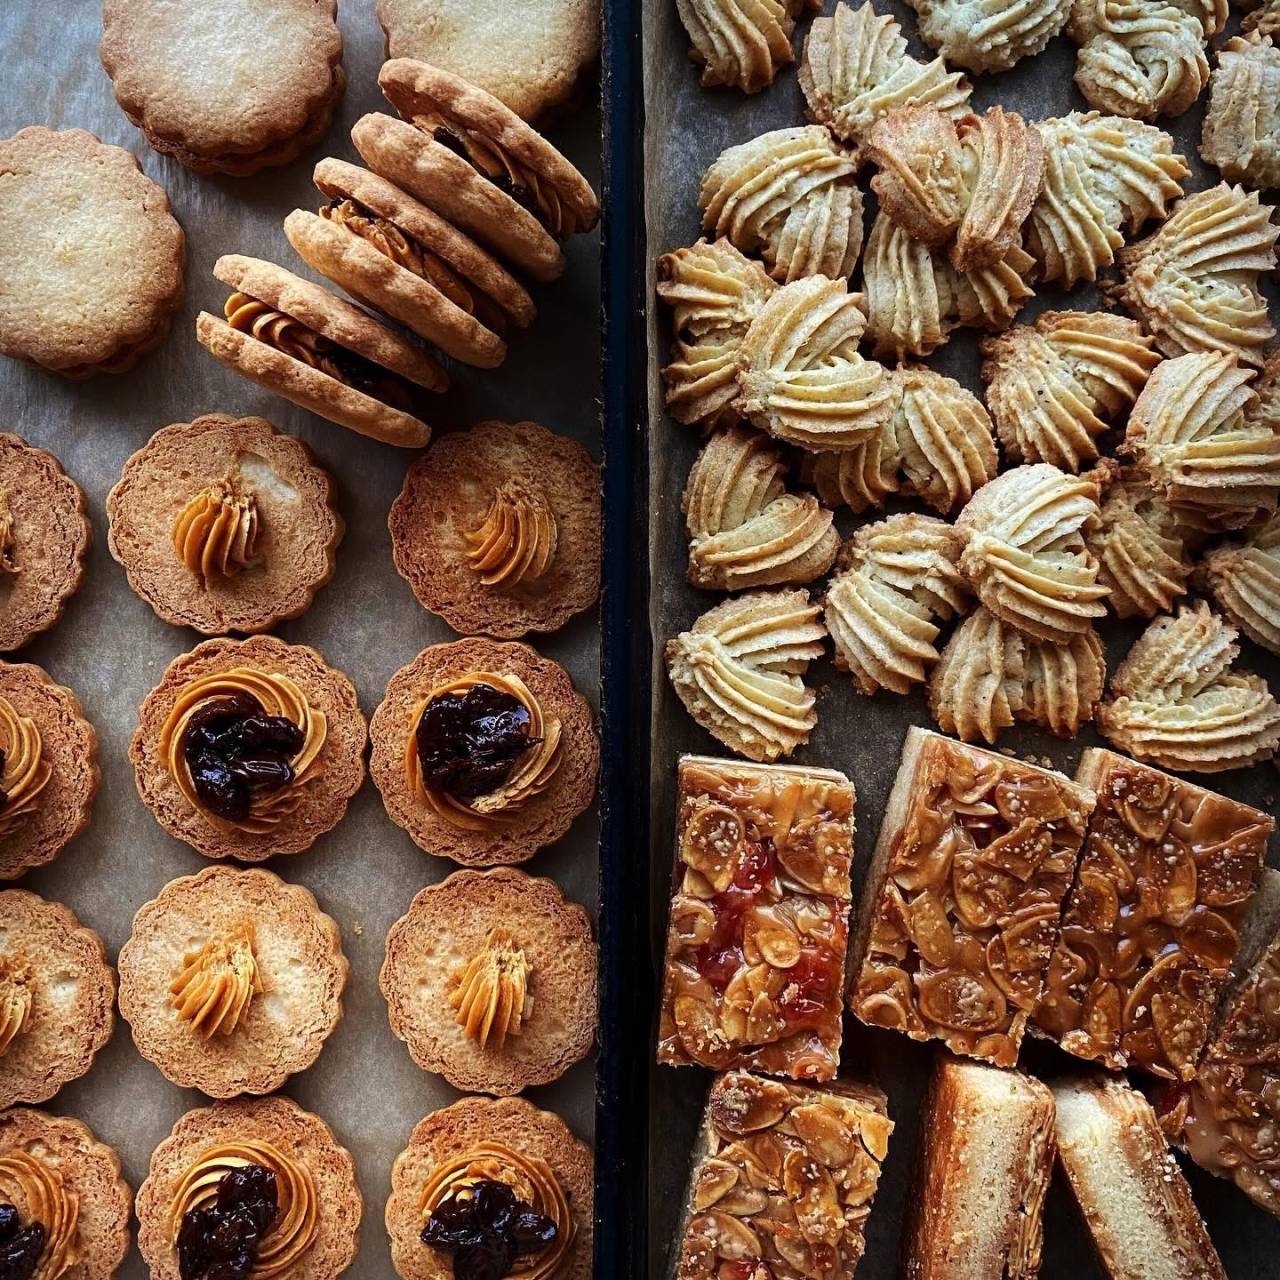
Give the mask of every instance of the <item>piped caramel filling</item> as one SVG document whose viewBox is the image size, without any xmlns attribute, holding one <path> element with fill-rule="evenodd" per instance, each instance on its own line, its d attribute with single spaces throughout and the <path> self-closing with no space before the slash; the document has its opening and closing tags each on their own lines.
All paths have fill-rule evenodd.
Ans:
<svg viewBox="0 0 1280 1280">
<path fill-rule="evenodd" d="M 171 1003 L 181 1020 L 186 1021 L 207 1040 L 216 1035 L 229 1036 L 245 1021 L 254 997 L 264 992 L 255 953 L 256 935 L 252 922 L 242 922 L 223 934 L 209 938 L 202 947 L 186 954 L 181 971 L 170 987 Z"/>
<path fill-rule="evenodd" d="M 40 731 L 34 721 L 21 715 L 7 698 L 0 696 L 0 840 L 10 835 L 37 809 L 40 796 L 50 781 L 53 769 L 44 756 Z"/>
<path fill-rule="evenodd" d="M 259 562 L 258 546 L 261 529 L 260 518 L 254 494 L 242 494 L 231 479 L 225 477 L 194 496 L 186 505 L 174 525 L 172 539 L 175 552 L 185 567 L 206 581 L 215 578 L 230 578 Z"/>
<path fill-rule="evenodd" d="M 466 534 L 468 564 L 486 586 L 514 586 L 525 580 L 537 580 L 546 573 L 555 555 L 558 543 L 558 527 L 555 514 L 542 492 L 517 479 L 510 479 L 502 484 L 494 495 L 484 519 L 476 529 Z"/>
<path fill-rule="evenodd" d="M 9 503 L 6 489 L 0 484 L 0 577 L 18 574 L 18 568 L 12 557 L 15 544 L 14 519 Z"/>
<path fill-rule="evenodd" d="M 46 1229 L 46 1242 L 30 1280 L 58 1280 L 80 1261 L 80 1244 L 78 1236 L 78 1198 L 75 1192 L 66 1186 L 59 1171 L 28 1151 L 16 1149 L 0 1154 L 0 1201 L 14 1205 L 24 1223 L 38 1222 Z"/>
<path fill-rule="evenodd" d="M 529 992 L 530 967 L 524 952 L 516 944 L 509 930 L 500 926 L 490 930 L 483 947 L 467 964 L 456 971 L 457 985 L 449 998 L 450 1006 L 456 1010 L 458 1026 L 483 1049 L 492 1044 L 495 1049 L 501 1049 L 508 1035 L 520 1035 L 524 1023 L 532 1014 L 533 999 Z"/>
<path fill-rule="evenodd" d="M 0 1059 L 4 1056 L 17 1038 L 29 1029 L 32 1018 L 33 997 L 31 968 L 22 954 L 0 955 Z"/>
</svg>

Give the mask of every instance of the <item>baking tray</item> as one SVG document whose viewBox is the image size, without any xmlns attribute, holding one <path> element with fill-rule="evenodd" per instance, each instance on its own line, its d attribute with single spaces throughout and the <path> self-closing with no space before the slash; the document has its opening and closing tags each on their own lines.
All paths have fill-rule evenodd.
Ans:
<svg viewBox="0 0 1280 1280">
<path fill-rule="evenodd" d="M 95 532 L 86 582 L 59 625 L 16 656 L 39 664 L 77 693 L 99 734 L 103 784 L 88 831 L 51 865 L 17 883 L 68 904 L 105 938 L 113 959 L 128 936 L 133 913 L 173 878 L 199 871 L 207 861 L 163 831 L 137 796 L 126 752 L 140 702 L 170 661 L 202 638 L 163 623 L 132 592 L 106 547 L 105 496 L 127 457 L 162 426 L 210 411 L 259 415 L 308 442 L 336 480 L 347 527 L 334 578 L 303 617 L 278 629 L 285 640 L 312 645 L 355 682 L 366 718 L 379 703 L 390 675 L 425 645 L 455 638 L 445 623 L 421 609 L 393 567 L 385 517 L 413 454 L 377 444 L 299 410 L 227 371 L 197 345 L 192 326 L 200 308 L 219 312 L 227 290 L 210 275 L 219 254 L 236 252 L 269 258 L 305 276 L 279 225 L 290 209 L 317 207 L 310 174 L 317 159 L 332 154 L 359 162 L 347 131 L 366 111 L 387 109 L 375 85 L 384 43 L 369 0 L 339 6 L 348 88 L 326 141 L 292 165 L 247 179 L 201 177 L 152 152 L 119 110 L 98 59 L 101 6 L 88 0 L 13 0 L 0 6 L 0 47 L 6 52 L 6 87 L 0 98 L 0 137 L 29 124 L 85 128 L 132 151 L 168 193 L 187 238 L 187 296 L 164 345 L 125 375 L 75 383 L 0 359 L 0 425 L 55 453 L 87 493 Z M 392 1163 L 418 1119 L 458 1096 L 443 1080 L 420 1071 L 390 1030 L 377 982 L 386 931 L 421 887 L 455 868 L 420 851 L 386 816 L 377 790 L 366 782 L 341 823 L 306 853 L 265 864 L 288 880 L 305 884 L 339 923 L 352 971 L 341 1022 L 312 1069 L 292 1079 L 284 1091 L 327 1120 L 354 1154 L 365 1203 L 360 1252 L 349 1274 L 370 1280 L 393 1276 L 382 1217 Z M 497 372 L 453 368 L 454 388 L 425 412 L 437 430 L 490 417 L 535 419 L 599 452 L 599 245 L 589 234 L 567 244 L 568 271 L 557 283 L 535 291 L 539 317 Z M 137 1190 L 153 1149 L 201 1095 L 173 1087 L 135 1052 L 126 1023 L 121 1022 L 88 1076 L 60 1092 L 48 1109 L 80 1117 L 121 1154 L 126 1179 Z M 552 876 L 594 915 L 598 892 L 597 819 L 587 813 L 562 842 L 525 864 L 530 873 Z M 534 645 L 566 666 L 579 689 L 598 708 L 599 626 L 591 612 Z M 588 1142 L 595 1126 L 594 1063 L 588 1059 L 554 1085 L 528 1091 L 530 1101 L 556 1111 Z M 600 190 L 600 114 L 589 85 L 580 106 L 552 126 L 551 137 Z M 120 1275 L 135 1280 L 147 1274 L 135 1248 Z"/>
<path fill-rule="evenodd" d="M 723 596 L 692 590 L 685 580 L 687 545 L 680 509 L 681 493 L 699 442 L 697 431 L 677 425 L 663 411 L 660 371 L 670 339 L 669 314 L 653 299 L 657 255 L 694 241 L 700 233 L 696 198 L 700 175 L 723 148 L 774 128 L 804 123 L 804 107 L 794 68 L 783 70 L 772 87 L 750 98 L 734 90 L 701 88 L 673 2 L 643 5 L 644 225 L 638 229 L 645 269 L 647 379 L 636 411 L 648 420 L 648 654 L 651 701 L 649 923 L 650 1063 L 654 1050 L 657 987 L 671 878 L 675 761 L 683 751 L 729 754 L 693 723 L 668 685 L 661 645 Z M 840 768 L 854 780 L 858 795 L 854 895 L 857 900 L 908 725 L 931 724 L 923 695 L 860 697 L 849 680 L 826 660 L 811 667 L 807 681 L 819 691 L 817 730 L 794 760 Z M 846 1016 L 841 1070 L 873 1077 L 887 1090 L 895 1131 L 869 1223 L 867 1255 L 858 1270 L 858 1280 L 885 1280 L 898 1274 L 898 1245 L 932 1048 L 891 1032 L 872 1030 Z M 689 1160 L 710 1073 L 652 1065 L 649 1084 L 648 1275 L 664 1276 L 670 1269 L 683 1207 Z M 1280 1277 L 1280 1222 L 1253 1206 L 1236 1188 L 1184 1161 L 1192 1191 L 1231 1277 Z M 973 101 L 978 111 L 998 102 L 1034 120 L 1088 107 L 1072 83 L 1075 46 L 1060 36 L 1044 53 L 1001 75 L 976 77 Z M 1044 1280 L 1082 1280 L 1093 1273 L 1083 1233 L 1056 1183 L 1047 1209 Z M 1101 741 L 1088 725 L 1074 741 L 1063 742 L 1032 726 L 1002 734 L 998 747 L 1047 757 L 1071 774 L 1083 748 Z M 1280 780 L 1269 765 L 1210 779 L 1209 784 L 1275 813 Z M 926 363 L 980 392 L 976 333 L 962 330 Z M 1197 159 L 1202 105 L 1175 122 L 1162 121 L 1194 169 L 1185 189 L 1195 191 L 1218 181 Z M 1018 317 L 1021 323 L 1045 309 L 1098 307 L 1097 290 L 1082 286 L 1072 292 L 1043 288 Z M 1050 1045 L 1028 1041 L 1021 1061 L 1045 1075 L 1082 1065 Z M 918 38 L 914 11 L 897 0 L 874 0 L 877 12 L 894 12 L 916 56 L 933 56 Z M 1141 627 L 1111 623 L 1102 628 L 1111 670 Z M 1280 688 L 1280 661 L 1246 641 L 1241 661 Z M 837 517 L 845 536 L 858 524 L 918 504 L 898 503 L 860 518 Z M 805 18 L 796 37 L 797 53 L 809 23 Z"/>
</svg>

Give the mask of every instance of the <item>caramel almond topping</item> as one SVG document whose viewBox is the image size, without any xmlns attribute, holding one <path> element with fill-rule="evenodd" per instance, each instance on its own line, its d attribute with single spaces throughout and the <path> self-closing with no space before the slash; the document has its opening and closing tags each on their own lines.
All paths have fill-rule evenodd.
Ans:
<svg viewBox="0 0 1280 1280">
<path fill-rule="evenodd" d="M 556 553 L 558 542 L 558 528 L 555 514 L 543 493 L 518 479 L 509 479 L 501 485 L 493 497 L 484 519 L 476 529 L 464 535 L 468 544 L 467 560 L 485 586 L 514 586 L 525 580 L 537 580 L 545 575 Z"/>
<path fill-rule="evenodd" d="M 524 952 L 515 943 L 510 931 L 502 927 L 496 927 L 488 933 L 483 949 L 455 973 L 458 985 L 449 997 L 450 1006 L 457 1011 L 457 1024 L 484 1049 L 492 1042 L 495 1049 L 501 1050 L 507 1035 L 519 1035 L 532 1012 L 533 999 L 528 990 L 530 967 Z"/>
<path fill-rule="evenodd" d="M 174 1191 L 170 1207 L 170 1219 L 174 1249 L 184 1216 L 191 1210 L 209 1207 L 215 1202 L 220 1181 L 229 1172 L 252 1165 L 262 1166 L 277 1176 L 278 1211 L 268 1233 L 261 1240 L 249 1275 L 251 1280 L 270 1280 L 289 1274 L 316 1239 L 320 1227 L 316 1188 L 309 1167 L 267 1142 L 255 1139 L 213 1147 L 203 1152 L 187 1170 Z"/>
<path fill-rule="evenodd" d="M 0 576 L 17 574 L 19 570 L 12 558 L 14 543 L 14 520 L 8 500 L 8 494 L 4 487 L 0 485 Z"/>
<path fill-rule="evenodd" d="M 21 715 L 7 698 L 0 696 L 0 840 L 9 835 L 36 809 L 40 795 L 51 780 L 52 768 L 44 757 L 40 731 L 34 721 Z"/>
<path fill-rule="evenodd" d="M 79 1206 L 77 1194 L 66 1186 L 59 1171 L 28 1151 L 17 1149 L 0 1153 L 0 1202 L 12 1203 L 25 1223 L 38 1222 L 46 1229 L 46 1241 L 30 1280 L 58 1280 L 80 1262 L 81 1253 L 78 1229 Z"/>
<path fill-rule="evenodd" d="M 4 1056 L 17 1037 L 29 1029 L 32 1017 L 32 972 L 25 958 L 22 954 L 0 955 L 0 1059 Z"/>
<path fill-rule="evenodd" d="M 175 523 L 172 537 L 175 553 L 186 568 L 206 581 L 214 577 L 229 578 L 259 562 L 258 545 L 261 529 L 259 513 L 254 495 L 240 493 L 232 480 L 222 478 L 197 494 L 186 504 Z"/>
<path fill-rule="evenodd" d="M 171 1002 L 181 1020 L 188 1022 L 207 1040 L 215 1035 L 229 1036 L 246 1020 L 254 996 L 263 994 L 262 981 L 255 954 L 256 935 L 252 923 L 242 922 L 223 934 L 209 938 L 202 947 L 186 954 L 181 971 L 170 987 Z"/>
</svg>

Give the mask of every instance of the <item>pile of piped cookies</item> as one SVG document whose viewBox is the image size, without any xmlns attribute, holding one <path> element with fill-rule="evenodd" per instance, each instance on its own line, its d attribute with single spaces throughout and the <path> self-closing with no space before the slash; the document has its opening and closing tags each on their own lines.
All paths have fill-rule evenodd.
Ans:
<svg viewBox="0 0 1280 1280">
<path fill-rule="evenodd" d="M 738 140 L 712 159 L 695 194 L 702 238 L 660 247 L 655 284 L 671 327 L 662 380 L 668 417 L 702 435 L 682 496 L 690 621 L 665 643 L 670 686 L 698 727 L 741 760 L 686 755 L 677 763 L 676 862 L 658 1030 L 658 1061 L 715 1070 L 677 1251 L 679 1280 L 742 1274 L 794 1280 L 853 1275 L 892 1126 L 883 1092 L 838 1074 L 843 1016 L 920 1041 L 940 1041 L 903 1247 L 904 1273 L 920 1280 L 1037 1275 L 1054 1150 L 1106 1275 L 1122 1280 L 1225 1276 L 1169 1145 L 1280 1214 L 1272 1136 L 1280 1118 L 1280 1024 L 1267 1008 L 1280 940 L 1276 873 L 1262 868 L 1273 817 L 1175 775 L 1224 773 L 1270 762 L 1280 753 L 1280 704 L 1246 648 L 1280 654 L 1280 357 L 1263 284 L 1277 267 L 1275 209 L 1259 197 L 1280 171 L 1280 5 L 1260 6 L 1226 40 L 1227 5 L 910 0 L 932 57 L 914 57 L 906 33 L 880 0 L 818 4 L 677 0 L 703 84 L 758 93 L 794 60 L 807 121 L 750 136 L 749 115 L 731 113 Z M 871 864 L 850 901 L 854 792 L 875 708 L 911 691 L 943 734 L 911 727 Z M 978 111 L 969 79 L 1037 57 L 1061 31 L 1077 44 L 1075 83 L 1092 109 L 1034 121 L 996 104 Z M 1021 721 L 1070 741 L 1090 722 L 1115 750 L 1086 749 L 1075 778 L 982 749 Z M 1224 180 L 1201 190 L 1159 118 L 1179 115 L 1206 95 L 1201 156 Z M 966 386 L 930 360 L 961 330 L 979 331 L 980 376 Z M 1025 1030 L 1070 1054 L 1047 1085 L 1018 1065 Z M 1108 672 L 1103 640 L 1126 634 L 1114 620 L 1141 622 L 1126 656 Z M 849 740 L 839 759 L 805 750 L 822 716 L 824 745 Z M 850 678 L 831 688 L 823 657 Z"/>
</svg>

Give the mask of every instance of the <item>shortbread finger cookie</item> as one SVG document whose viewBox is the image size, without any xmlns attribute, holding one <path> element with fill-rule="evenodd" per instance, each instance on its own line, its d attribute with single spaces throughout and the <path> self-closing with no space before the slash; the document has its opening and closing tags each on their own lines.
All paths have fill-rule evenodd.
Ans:
<svg viewBox="0 0 1280 1280">
<path fill-rule="evenodd" d="M 227 1269 L 246 1252 L 252 1262 L 248 1274 L 312 1280 L 334 1280 L 350 1266 L 356 1254 L 363 1204 L 351 1156 L 322 1119 L 280 1095 L 213 1104 L 187 1112 L 155 1150 L 137 1198 L 138 1245 L 153 1280 L 179 1280 L 194 1273 L 179 1263 L 178 1239 L 181 1232 L 192 1255 L 204 1265 L 197 1275 L 206 1276 L 216 1264 Z M 248 1215 L 256 1229 L 249 1233 L 234 1219 Z"/>
<path fill-rule="evenodd" d="M 415 386 L 441 392 L 447 385 L 447 375 L 432 357 L 351 304 L 267 261 L 229 254 L 216 260 L 213 274 L 232 289 L 221 317 L 202 311 L 195 322 L 198 341 L 215 357 L 234 371 L 302 407 L 361 434 L 400 447 L 421 447 L 430 437 L 430 428 L 416 415 Z"/>
<path fill-rule="evenodd" d="M 218 1098 L 270 1092 L 313 1063 L 342 1015 L 342 996 L 349 972 L 337 924 L 321 911 L 312 893 L 265 870 L 217 866 L 172 882 L 137 912 L 130 937 L 119 954 L 121 1016 L 130 1024 L 136 1048 L 172 1082 Z"/>
<path fill-rule="evenodd" d="M 174 4 L 169 0 L 105 0 L 100 55 L 122 110 L 155 148 L 197 172 L 247 176 L 267 166 L 286 164 L 324 137 L 345 84 L 336 0 L 212 0 L 196 6 Z"/>
<path fill-rule="evenodd" d="M 363 780 L 366 728 L 353 685 L 310 647 L 290 645 L 272 636 L 255 636 L 245 640 L 212 639 L 174 660 L 144 701 L 129 750 L 139 794 L 165 829 L 210 858 L 233 857 L 249 863 L 303 850 L 338 823 Z"/>
<path fill-rule="evenodd" d="M 388 1005 L 391 1027 L 423 1070 L 441 1074 L 459 1090 L 508 1095 L 556 1079 L 590 1051 L 596 1026 L 596 951 L 586 910 L 567 901 L 553 880 L 529 877 L 513 867 L 484 872 L 464 870 L 422 890 L 388 934 L 379 984 Z"/>
<path fill-rule="evenodd" d="M 109 549 L 125 569 L 131 588 L 168 623 L 190 626 L 206 635 L 263 632 L 304 612 L 334 571 L 336 549 L 346 526 L 334 507 L 334 485 L 305 444 L 280 432 L 264 419 L 213 414 L 165 427 L 127 461 L 120 479 L 108 494 Z"/>
<path fill-rule="evenodd" d="M 388 519 L 396 566 L 424 607 L 440 615 L 462 634 L 485 633 L 505 640 L 558 629 L 575 613 L 591 607 L 599 596 L 601 496 L 599 468 L 581 445 L 531 422 L 508 423 L 492 421 L 443 436 L 411 466 Z"/>
<path fill-rule="evenodd" d="M 10 245 L 0 257 L 0 352 L 76 379 L 102 372 L 123 372 L 162 341 L 182 296 L 186 240 L 163 189 L 144 175 L 132 154 L 79 129 L 56 131 L 34 125 L 0 142 L 0 223 L 10 229 Z"/>
<path fill-rule="evenodd" d="M 82 584 L 92 532 L 83 492 L 54 456 L 27 443 L 14 433 L 0 433 L 0 653 L 16 650 L 58 621 L 71 597 Z"/>
<path fill-rule="evenodd" d="M 0 890 L 0 1110 L 17 1102 L 40 1103 L 54 1096 L 64 1085 L 84 1075 L 113 1032 L 116 978 L 100 936 L 79 921 L 69 908 L 24 890 Z"/>
<path fill-rule="evenodd" d="M 100 785 L 96 734 L 72 691 L 55 683 L 38 665 L 0 663 L 0 794 L 0 880 L 13 880 L 33 868 L 47 864 L 88 825 L 91 807 Z"/>
<path fill-rule="evenodd" d="M 559 1280 L 587 1280 L 591 1277 L 594 1170 L 591 1149 L 576 1138 L 560 1118 L 521 1099 L 467 1097 L 422 1119 L 394 1164 L 385 1215 L 394 1267 L 403 1280 L 452 1280 L 458 1273 L 448 1227 L 470 1203 L 464 1220 L 479 1236 L 497 1235 L 496 1246 L 510 1249 L 517 1274 Z M 537 1215 L 535 1238 L 511 1236 L 511 1214 L 498 1221 L 483 1208 L 512 1205 L 518 1213 Z M 484 1185 L 486 1195 L 475 1194 Z"/>
<path fill-rule="evenodd" d="M 471 866 L 509 865 L 527 860 L 540 848 L 561 838 L 594 798 L 600 747 L 591 709 L 563 668 L 526 645 L 477 638 L 430 646 L 392 676 L 384 700 L 371 719 L 372 752 L 370 771 L 390 816 L 425 851 Z"/>
<path fill-rule="evenodd" d="M 0 1203 L 12 1206 L 18 1214 L 14 1233 L 23 1233 L 38 1223 L 44 1236 L 32 1270 L 15 1270 L 13 1274 L 44 1278 L 70 1277 L 76 1280 L 110 1280 L 124 1262 L 129 1249 L 132 1194 L 121 1174 L 121 1163 L 115 1151 L 97 1140 L 88 1127 L 78 1120 L 25 1107 L 14 1107 L 0 1113 Z M 6 1245 L 6 1261 L 12 1258 L 13 1240 Z"/>
</svg>

